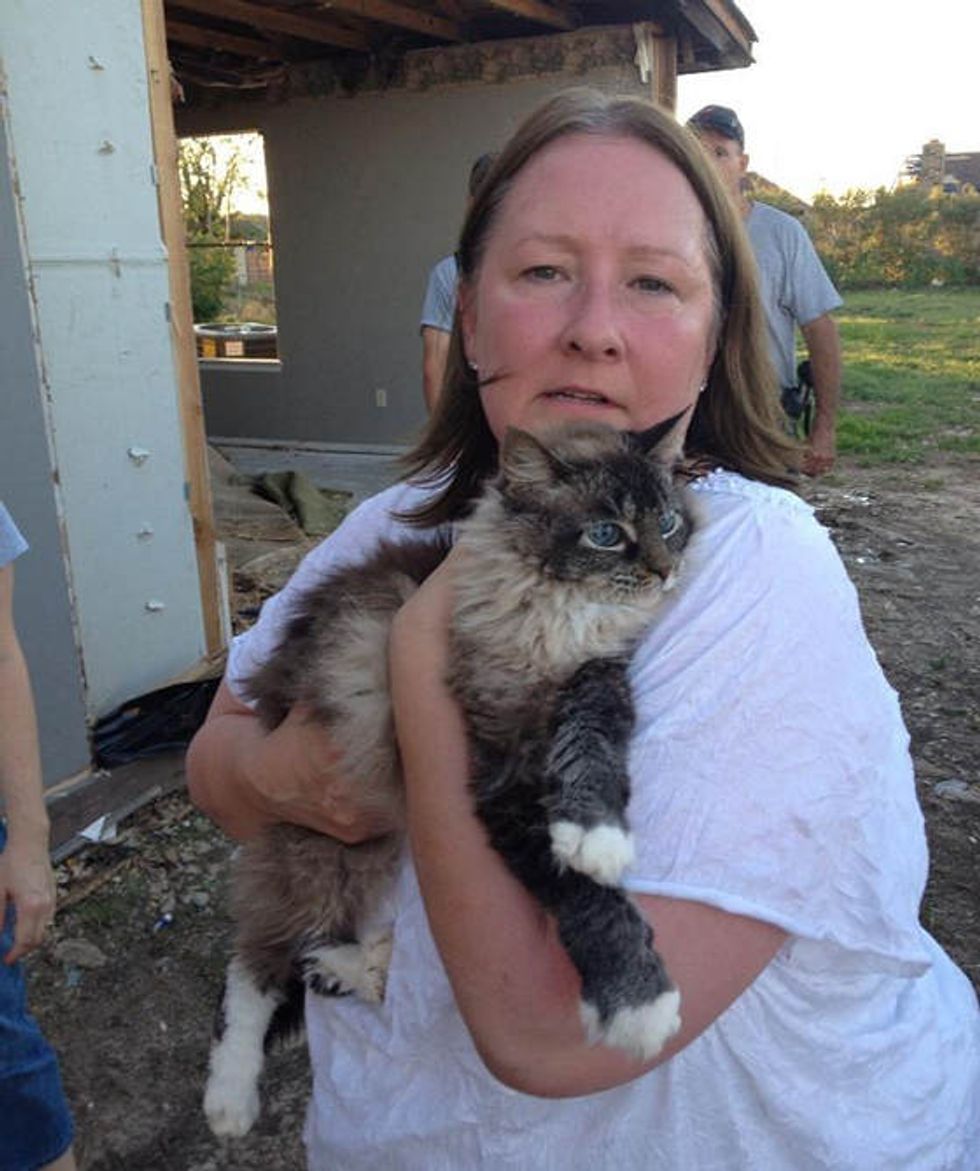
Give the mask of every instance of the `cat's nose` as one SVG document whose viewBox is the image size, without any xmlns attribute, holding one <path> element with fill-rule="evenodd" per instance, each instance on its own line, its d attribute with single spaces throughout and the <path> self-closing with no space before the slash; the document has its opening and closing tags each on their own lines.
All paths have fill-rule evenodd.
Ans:
<svg viewBox="0 0 980 1171">
<path fill-rule="evenodd" d="M 666 583 L 674 569 L 674 560 L 666 546 L 660 541 L 659 545 L 655 545 L 647 550 L 644 557 L 644 561 L 648 568 Z"/>
<path fill-rule="evenodd" d="M 639 559 L 646 568 L 665 582 L 676 569 L 677 559 L 665 542 L 661 532 L 661 518 L 658 512 L 650 512 L 639 518 L 637 538 Z"/>
</svg>

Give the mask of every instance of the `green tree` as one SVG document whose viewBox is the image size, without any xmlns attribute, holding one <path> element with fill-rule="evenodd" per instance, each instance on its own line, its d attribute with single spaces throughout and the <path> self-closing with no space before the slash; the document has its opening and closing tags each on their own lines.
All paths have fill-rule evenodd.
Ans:
<svg viewBox="0 0 980 1171">
<path fill-rule="evenodd" d="M 188 252 L 193 320 L 199 323 L 217 321 L 224 314 L 229 285 L 235 273 L 234 258 L 230 249 L 218 246 L 209 246 L 202 242 L 189 242 Z"/>
<path fill-rule="evenodd" d="M 185 222 L 189 238 L 228 240 L 233 201 L 236 195 L 248 189 L 244 151 L 234 136 L 211 136 L 200 138 L 185 138 L 179 142 L 179 172 Z"/>
<path fill-rule="evenodd" d="M 235 273 L 234 257 L 229 246 L 232 202 L 237 194 L 248 187 L 244 150 L 234 137 L 183 138 L 179 144 L 178 165 L 189 256 L 192 308 L 195 321 L 208 321 L 220 317 L 223 312 L 227 288 Z"/>
<path fill-rule="evenodd" d="M 930 193 L 917 186 L 905 186 L 892 191 L 880 188 L 876 191 L 853 190 L 838 198 L 823 194 L 816 197 L 806 225 L 834 281 L 842 288 L 890 287 L 919 288 L 935 284 L 959 285 L 980 283 L 980 196 Z"/>
</svg>

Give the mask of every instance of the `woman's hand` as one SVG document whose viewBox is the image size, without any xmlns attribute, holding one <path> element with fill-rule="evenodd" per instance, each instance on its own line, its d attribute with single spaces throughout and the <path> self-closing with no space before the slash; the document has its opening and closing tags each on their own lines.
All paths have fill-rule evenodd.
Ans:
<svg viewBox="0 0 980 1171">
<path fill-rule="evenodd" d="M 242 840 L 253 836 L 270 824 L 283 822 L 301 825 L 352 844 L 386 833 L 393 826 L 389 816 L 362 804 L 357 780 L 342 773 L 340 756 L 324 727 L 310 718 L 307 711 L 297 706 L 277 728 L 267 733 L 255 712 L 237 699 L 224 681 L 218 690 L 206 721 L 191 743 L 187 758 L 188 788 L 193 801 L 231 836 Z"/>
<path fill-rule="evenodd" d="M 22 839 L 15 837 L 10 838 L 0 858 L 0 898 L 4 912 L 9 902 L 16 908 L 16 921 L 13 945 L 2 959 L 5 964 L 13 964 L 41 944 L 46 929 L 55 917 L 56 886 L 48 851 L 47 832 L 34 838 Z"/>
<path fill-rule="evenodd" d="M 365 807 L 358 790 L 358 780 L 345 775 L 342 770 L 342 760 L 326 729 L 312 717 L 308 709 L 297 705 L 278 727 L 262 739 L 249 769 L 250 780 L 259 804 L 267 812 L 269 821 L 300 824 L 353 844 L 385 832 L 392 827 L 391 818 Z"/>
</svg>

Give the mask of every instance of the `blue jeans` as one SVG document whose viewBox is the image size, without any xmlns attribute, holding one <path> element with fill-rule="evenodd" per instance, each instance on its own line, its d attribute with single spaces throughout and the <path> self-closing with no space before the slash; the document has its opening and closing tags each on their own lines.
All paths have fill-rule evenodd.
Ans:
<svg viewBox="0 0 980 1171">
<path fill-rule="evenodd" d="M 0 962 L 0 1171 L 37 1171 L 62 1155 L 73 1142 L 73 1125 L 62 1087 L 56 1056 L 26 1006 L 26 991 L 23 970 L 19 963 L 12 966 Z M 14 909 L 9 903 L 3 916 L 3 928 L 0 934 L 0 956 L 6 955 L 13 943 Z M 6 842 L 6 829 L 0 821 L 0 853 Z"/>
</svg>

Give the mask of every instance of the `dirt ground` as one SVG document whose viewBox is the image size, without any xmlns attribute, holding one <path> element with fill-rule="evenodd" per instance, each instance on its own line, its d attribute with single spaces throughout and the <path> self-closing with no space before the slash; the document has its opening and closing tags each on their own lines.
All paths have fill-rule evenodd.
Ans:
<svg viewBox="0 0 980 1171">
<path fill-rule="evenodd" d="M 90 1171 L 291 1171 L 303 1167 L 300 1131 L 309 1078 L 304 1049 L 276 1056 L 269 1062 L 263 1114 L 249 1137 L 220 1143 L 209 1134 L 200 1107 L 212 1013 L 219 992 L 228 938 L 223 886 L 230 846 L 177 792 L 144 808 L 123 822 L 116 843 L 88 846 L 59 866 L 62 908 L 48 944 L 29 964 L 32 1008 L 61 1054 L 66 1087 L 76 1115 L 81 1169 Z M 932 852 L 931 876 L 922 915 L 925 923 L 980 988 L 980 655 L 980 462 L 974 461 L 870 470 L 844 465 L 830 478 L 807 487 L 806 494 L 831 530 L 860 593 L 868 631 L 889 678 L 901 696 L 913 748 Z M 242 606 L 254 603 L 254 583 L 243 582 Z"/>
</svg>

